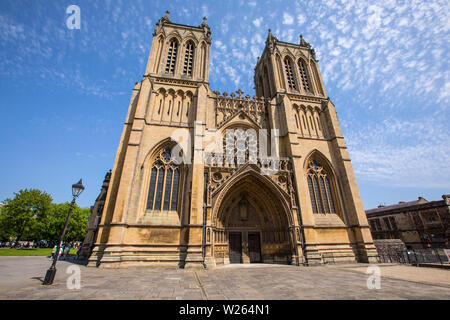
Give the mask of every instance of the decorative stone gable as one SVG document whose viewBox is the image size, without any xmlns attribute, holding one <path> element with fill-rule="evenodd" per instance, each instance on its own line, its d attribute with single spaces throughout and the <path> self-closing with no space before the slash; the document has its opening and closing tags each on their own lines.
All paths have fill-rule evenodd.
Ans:
<svg viewBox="0 0 450 320">
<path fill-rule="evenodd" d="M 217 97 L 214 98 L 215 102 L 216 118 L 216 127 L 219 128 L 226 124 L 232 118 L 239 113 L 241 113 L 243 117 L 246 116 L 250 119 L 260 128 L 265 128 L 266 116 L 266 104 L 264 98 L 257 98 L 256 96 L 251 99 L 249 95 L 242 97 L 243 91 L 237 90 L 238 96 L 236 96 L 233 92 L 229 97 L 227 92 L 224 92 L 220 97 L 216 91 Z"/>
</svg>

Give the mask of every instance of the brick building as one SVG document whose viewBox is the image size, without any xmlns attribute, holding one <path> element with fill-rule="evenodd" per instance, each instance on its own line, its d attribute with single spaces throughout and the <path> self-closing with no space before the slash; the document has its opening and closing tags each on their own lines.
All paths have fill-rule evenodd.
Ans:
<svg viewBox="0 0 450 320">
<path fill-rule="evenodd" d="M 421 197 L 414 201 L 406 202 L 399 202 L 398 204 L 386 206 L 380 206 L 366 211 L 367 216 L 374 241 L 385 239 L 399 239 L 403 241 L 408 249 L 437 248 L 450 248 L 450 195 L 442 195 L 443 200 L 429 201 Z"/>
</svg>

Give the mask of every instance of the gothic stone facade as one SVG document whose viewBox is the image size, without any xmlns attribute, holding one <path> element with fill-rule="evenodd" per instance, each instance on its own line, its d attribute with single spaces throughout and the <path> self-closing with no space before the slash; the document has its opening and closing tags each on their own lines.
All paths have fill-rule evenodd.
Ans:
<svg viewBox="0 0 450 320">
<path fill-rule="evenodd" d="M 90 210 L 91 212 L 86 228 L 86 233 L 85 237 L 83 241 L 81 250 L 79 254 L 79 260 L 87 260 L 91 254 L 93 248 L 95 244 L 96 237 L 98 232 L 98 226 L 100 222 L 104 207 L 108 188 L 111 176 L 111 170 L 106 173 L 99 195 Z"/>
<path fill-rule="evenodd" d="M 258 262 L 300 264 L 321 263 L 323 254 L 332 254 L 336 262 L 377 261 L 375 249 L 348 153 L 333 104 L 327 96 L 314 51 L 301 37 L 299 45 L 280 41 L 269 31 L 265 48 L 255 67 L 256 96 L 251 98 L 240 90 L 230 94 L 209 89 L 209 64 L 211 32 L 205 18 L 199 27 L 171 23 L 168 13 L 157 22 L 144 78 L 133 87 L 128 113 L 118 149 L 95 244 L 88 265 L 107 267 L 120 267 L 146 265 L 173 265 L 183 267 L 213 267 L 220 264 Z M 215 141 L 216 150 L 211 148 L 211 135 L 218 137 Z M 177 153 L 184 161 L 176 161 Z"/>
</svg>

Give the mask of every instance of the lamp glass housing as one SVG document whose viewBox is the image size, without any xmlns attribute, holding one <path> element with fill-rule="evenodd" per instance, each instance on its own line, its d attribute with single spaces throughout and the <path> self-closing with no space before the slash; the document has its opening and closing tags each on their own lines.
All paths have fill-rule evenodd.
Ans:
<svg viewBox="0 0 450 320">
<path fill-rule="evenodd" d="M 85 188 L 82 183 L 82 179 L 80 179 L 77 183 L 72 185 L 72 193 L 73 197 L 77 197 L 82 193 Z"/>
</svg>

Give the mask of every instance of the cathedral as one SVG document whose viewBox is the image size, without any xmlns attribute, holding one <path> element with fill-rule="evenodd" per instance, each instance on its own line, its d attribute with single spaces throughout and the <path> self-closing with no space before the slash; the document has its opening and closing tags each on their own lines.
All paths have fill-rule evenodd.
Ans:
<svg viewBox="0 0 450 320">
<path fill-rule="evenodd" d="M 209 86 L 209 65 L 211 32 L 205 17 L 200 26 L 190 26 L 171 22 L 168 11 L 156 24 L 144 78 L 134 86 L 112 172 L 107 174 L 107 181 L 101 195 L 101 209 L 90 222 L 95 221 L 95 228 L 88 228 L 90 246 L 88 266 L 116 267 L 161 265 L 185 268 L 208 268 L 231 263 L 272 263 L 302 265 L 326 263 L 330 257 L 336 262 L 375 262 L 377 256 L 350 160 L 334 106 L 326 92 L 314 50 L 300 35 L 299 45 L 280 41 L 269 30 L 264 49 L 254 68 L 255 96 L 251 97 L 239 89 L 231 93 L 214 91 Z"/>
</svg>

